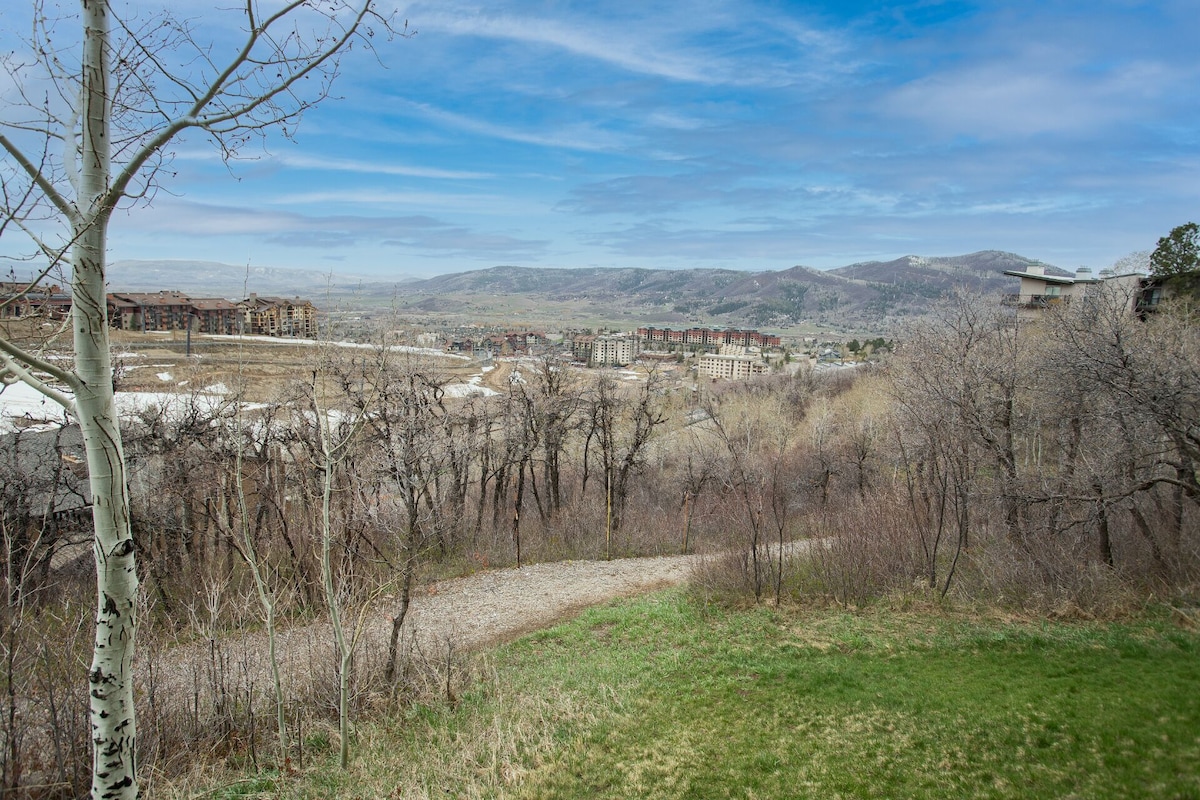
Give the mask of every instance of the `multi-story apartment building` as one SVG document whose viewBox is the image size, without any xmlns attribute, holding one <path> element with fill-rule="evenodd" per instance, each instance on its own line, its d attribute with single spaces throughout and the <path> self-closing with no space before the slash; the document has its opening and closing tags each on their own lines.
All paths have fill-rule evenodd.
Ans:
<svg viewBox="0 0 1200 800">
<path fill-rule="evenodd" d="M 152 293 L 109 293 L 106 298 L 109 323 L 112 327 L 134 331 L 161 331 L 186 329 L 191 313 L 191 299 L 179 291 L 160 291 Z"/>
<path fill-rule="evenodd" d="M 720 353 L 709 353 L 701 357 L 697 368 L 699 374 L 713 379 L 734 380 L 744 380 L 766 372 L 766 365 L 758 354 L 747 354 L 744 347 L 725 346 Z"/>
<path fill-rule="evenodd" d="M 608 334 L 592 336 L 588 335 L 575 337 L 572 344 L 572 355 L 576 360 L 585 362 L 590 366 L 625 366 L 636 360 L 640 351 L 640 339 L 636 336 Z"/>
<path fill-rule="evenodd" d="M 765 334 L 753 329 L 729 329 L 721 330 L 702 328 L 692 328 L 684 330 L 662 329 L 651 327 L 637 328 L 637 336 L 644 341 L 653 343 L 657 342 L 716 348 L 727 345 L 734 345 L 764 347 L 777 347 L 781 345 L 780 336 Z"/>
<path fill-rule="evenodd" d="M 115 328 L 140 332 L 155 331 L 185 330 L 190 326 L 193 331 L 211 334 L 231 334 L 239 332 L 266 332 L 268 313 L 260 313 L 253 321 L 244 309 L 238 304 L 223 298 L 193 298 L 177 291 L 162 291 L 154 293 L 108 293 L 107 300 L 109 324 Z M 312 336 L 315 329 L 312 320 L 312 305 L 306 301 L 278 301 L 299 305 L 304 311 L 299 324 L 293 320 L 298 316 L 293 312 L 290 327 L 275 323 L 273 335 Z M 287 319 L 286 313 L 275 312 L 275 319 Z M 260 330 L 252 327 L 255 321 L 260 325 Z"/>
<path fill-rule="evenodd" d="M 28 283 L 19 282 L 0 282 L 0 318 L 13 319 L 31 316 L 41 316 L 56 319 L 63 319 L 70 313 L 71 299 L 58 285 L 39 285 L 30 287 Z"/>
<path fill-rule="evenodd" d="M 236 303 L 222 298 L 192 298 L 191 303 L 192 314 L 196 320 L 194 330 L 200 333 L 230 335 L 238 332 L 241 327 L 242 316 Z"/>
<path fill-rule="evenodd" d="M 317 336 L 317 310 L 311 302 L 298 298 L 262 297 L 252 293 L 247 299 L 237 305 L 244 317 L 244 332 L 261 335 L 311 338 Z"/>
</svg>

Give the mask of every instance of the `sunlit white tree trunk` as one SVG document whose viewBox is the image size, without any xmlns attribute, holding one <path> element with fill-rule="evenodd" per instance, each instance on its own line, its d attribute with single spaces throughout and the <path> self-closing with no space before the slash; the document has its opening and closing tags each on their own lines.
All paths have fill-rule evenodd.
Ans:
<svg viewBox="0 0 1200 800">
<path fill-rule="evenodd" d="M 73 307 L 71 317 L 76 369 L 70 385 L 74 392 L 74 410 L 84 439 L 92 500 L 97 588 L 97 611 L 93 657 L 88 677 L 93 754 L 92 797 L 99 798 L 131 796 L 136 789 L 135 760 L 136 727 L 134 710 L 132 664 L 136 626 L 137 582 L 124 457 L 115 404 L 105 302 L 106 230 L 115 201 L 111 194 L 110 123 L 109 16 L 107 2 L 85 1 L 83 5 L 84 44 L 79 104 L 81 124 L 77 160 L 77 201 L 71 210 Z"/>
</svg>

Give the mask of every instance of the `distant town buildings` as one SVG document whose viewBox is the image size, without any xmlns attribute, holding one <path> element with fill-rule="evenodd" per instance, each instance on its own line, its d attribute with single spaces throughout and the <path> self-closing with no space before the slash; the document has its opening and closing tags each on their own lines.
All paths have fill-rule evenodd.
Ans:
<svg viewBox="0 0 1200 800">
<path fill-rule="evenodd" d="M 27 282 L 0 282 L 0 319 L 16 319 L 33 315 L 41 315 L 56 319 L 64 319 L 70 311 L 71 299 L 58 285 L 36 286 L 31 288 Z"/>
<path fill-rule="evenodd" d="M 177 291 L 148 292 L 113 292 L 106 295 L 107 315 L 110 326 L 117 329 L 142 332 L 190 329 L 199 333 L 216 334 L 242 333 L 275 336 L 311 338 L 317 336 L 317 310 L 310 301 L 298 298 L 260 297 L 254 294 L 239 303 L 223 298 L 194 298 Z M 0 318 L 14 319 L 36 315 L 63 320 L 71 311 L 71 297 L 55 285 L 29 287 L 26 283 L 0 282 Z"/>
<path fill-rule="evenodd" d="M 541 331 L 520 330 L 470 337 L 456 337 L 446 341 L 445 348 L 448 352 L 472 354 L 485 357 L 530 354 L 549 344 L 545 333 Z"/>
<path fill-rule="evenodd" d="M 254 293 L 238 304 L 223 298 L 193 298 L 178 291 L 161 291 L 153 293 L 108 293 L 107 298 L 109 323 L 114 328 L 141 332 L 191 329 L 201 333 L 216 334 L 241 333 L 282 337 L 313 338 L 317 333 L 316 309 L 311 302 L 298 298 L 261 297 Z"/>
<path fill-rule="evenodd" d="M 665 328 L 645 327 L 637 329 L 637 335 L 643 342 L 688 345 L 698 345 L 718 349 L 723 346 L 733 345 L 747 347 L 781 347 L 781 341 L 779 336 L 761 333 L 757 330 L 692 328 L 683 330 Z"/>
</svg>

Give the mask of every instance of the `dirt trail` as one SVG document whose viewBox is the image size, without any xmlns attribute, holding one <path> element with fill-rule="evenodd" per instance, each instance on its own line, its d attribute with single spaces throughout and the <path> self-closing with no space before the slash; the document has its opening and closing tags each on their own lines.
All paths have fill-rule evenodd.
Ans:
<svg viewBox="0 0 1200 800">
<path fill-rule="evenodd" d="M 498 392 L 507 393 L 510 389 L 511 378 L 513 371 L 513 363 L 506 361 L 495 361 L 492 369 L 484 373 L 480 385 Z"/>
<path fill-rule="evenodd" d="M 593 605 L 682 583 L 688 578 L 700 556 L 667 556 L 606 561 L 566 561 L 487 571 L 436 583 L 416 590 L 403 629 L 404 642 L 429 657 L 440 658 L 450 644 L 459 653 L 515 638 L 568 618 Z M 310 696 L 310 686 L 330 681 L 333 670 L 332 634 L 327 621 L 282 630 L 277 637 L 278 660 L 289 694 Z M 212 649 L 203 645 L 186 645 L 151 655 L 160 711 L 197 702 L 211 679 Z M 256 631 L 220 641 L 228 662 L 224 672 L 234 676 L 238 692 L 250 691 L 265 699 L 270 695 L 271 680 L 265 632 Z M 363 622 L 359 651 L 365 663 L 375 663 L 386 650 L 392 624 L 394 601 L 384 598 L 370 607 Z M 135 670 L 144 682 L 148 674 L 144 666 Z"/>
</svg>

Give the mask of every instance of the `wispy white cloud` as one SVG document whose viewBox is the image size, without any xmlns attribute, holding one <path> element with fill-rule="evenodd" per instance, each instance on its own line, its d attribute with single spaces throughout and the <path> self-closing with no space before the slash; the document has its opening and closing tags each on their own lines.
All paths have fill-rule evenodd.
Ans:
<svg viewBox="0 0 1200 800">
<path fill-rule="evenodd" d="M 920 120 L 944 134 L 965 134 L 984 139 L 1006 138 L 1051 133 L 1088 132 L 1124 119 L 1136 118 L 1141 94 L 1152 88 L 1145 83 L 1132 84 L 1120 75 L 1099 80 L 1062 71 L 1044 71 L 1017 64 L 997 63 L 980 65 L 963 71 L 924 77 L 898 88 L 883 101 L 881 108 L 892 115 Z"/>
<path fill-rule="evenodd" d="M 345 214 L 307 215 L 289 211 L 172 201 L 154 208 L 153 212 L 139 215 L 136 222 L 137 232 L 197 237 L 229 236 L 253 238 L 267 243 L 291 248 L 342 249 L 364 244 L 406 248 L 433 256 L 464 255 L 498 257 L 535 257 L 545 251 L 546 241 L 474 229 L 465 225 L 450 223 L 427 215 L 371 216 Z"/>
<path fill-rule="evenodd" d="M 328 102 L 307 113 L 293 140 L 256 140 L 230 170 L 199 135 L 181 140 L 154 204 L 119 216 L 112 242 L 117 251 L 136 238 L 139 247 L 237 261 L 244 256 L 293 263 L 331 258 L 390 270 L 444 261 L 516 263 L 679 265 L 706 261 L 760 267 L 896 255 L 901 242 L 906 253 L 942 254 L 994 247 L 1072 263 L 1149 247 L 1171 227 L 1194 217 L 1200 200 L 1200 60 L 1195 59 L 1194 0 L 1095 0 L 1083 14 L 1073 0 L 1012 0 L 1004 3 L 912 2 L 873 4 L 763 2 L 759 0 L 615 0 L 601 4 L 570 0 L 417 0 L 401 8 L 420 34 L 379 47 L 377 59 L 351 54 Z M 217 54 L 236 42 L 238 12 L 209 14 L 214 0 L 186 8 Z M 0 51 L 19 50 L 18 29 L 0 29 Z M 160 10 L 145 0 L 131 0 L 133 8 Z"/>
<path fill-rule="evenodd" d="M 387 175 L 452 180 L 475 180 L 495 177 L 489 173 L 387 163 L 321 156 L 301 155 L 275 155 L 271 160 L 275 163 L 294 168 L 354 173 Z"/>
<path fill-rule="evenodd" d="M 756 87 L 818 82 L 856 69 L 858 61 L 852 54 L 852 43 L 836 28 L 819 26 L 794 14 L 759 4 L 719 0 L 699 6 L 688 2 L 644 6 L 640 4 L 611 3 L 593 8 L 556 6 L 528 9 L 515 2 L 506 9 L 459 6 L 412 9 L 424 28 L 435 36 L 444 34 L 514 43 L 604 65 L 627 74 L 701 86 Z"/>
<path fill-rule="evenodd" d="M 280 194 L 267 201 L 271 205 L 286 207 L 292 205 L 309 205 L 338 206 L 343 205 L 391 207 L 410 206 L 425 208 L 451 209 L 459 211 L 493 212 L 499 206 L 512 205 L 512 200 L 501 195 L 395 191 L 367 188 L 355 188 L 306 191 Z"/>
<path fill-rule="evenodd" d="M 427 104 L 417 103 L 405 103 L 417 114 L 447 127 L 488 137 L 542 147 L 593 152 L 608 152 L 624 150 L 632 145 L 634 140 L 626 135 L 605 130 L 592 122 L 584 122 L 558 127 L 553 130 L 534 132 L 492 122 Z"/>
<path fill-rule="evenodd" d="M 698 55 L 692 55 L 681 51 L 647 47 L 645 37 L 632 29 L 616 30 L 596 20 L 585 29 L 580 23 L 573 24 L 542 18 L 501 13 L 447 14 L 434 12 L 422 15 L 422 25 L 428 29 L 455 35 L 494 38 L 560 49 L 573 55 L 601 61 L 630 72 L 681 81 L 707 84 L 723 82 L 717 72 Z"/>
</svg>

